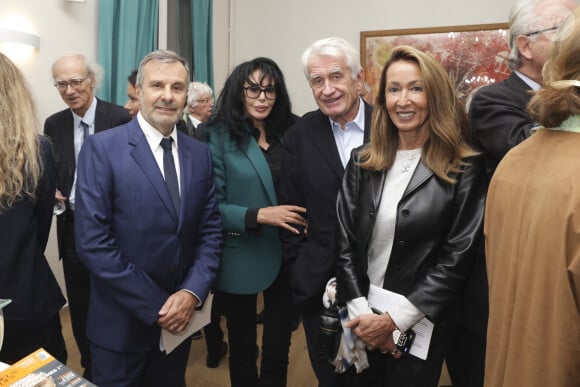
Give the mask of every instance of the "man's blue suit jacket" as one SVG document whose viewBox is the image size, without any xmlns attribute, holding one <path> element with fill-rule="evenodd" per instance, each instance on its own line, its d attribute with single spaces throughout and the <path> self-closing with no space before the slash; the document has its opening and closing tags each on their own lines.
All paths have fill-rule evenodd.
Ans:
<svg viewBox="0 0 580 387">
<path fill-rule="evenodd" d="M 75 210 L 75 230 L 78 255 L 91 274 L 91 297 L 87 330 L 88 339 L 105 348 L 116 351 L 145 351 L 159 345 L 160 329 L 156 324 L 159 310 L 171 294 L 180 289 L 188 289 L 204 301 L 212 285 L 218 269 L 222 237 L 222 225 L 215 194 L 215 185 L 210 154 L 206 145 L 178 132 L 177 142 L 180 166 L 181 206 L 179 217 L 175 212 L 165 181 L 136 118 L 126 124 L 89 137 L 84 144 L 78 159 L 77 196 Z"/>
</svg>

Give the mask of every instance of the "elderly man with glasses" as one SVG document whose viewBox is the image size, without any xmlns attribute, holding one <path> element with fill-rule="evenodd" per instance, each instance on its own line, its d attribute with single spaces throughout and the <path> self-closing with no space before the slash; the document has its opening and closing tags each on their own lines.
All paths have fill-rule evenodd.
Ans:
<svg viewBox="0 0 580 387">
<path fill-rule="evenodd" d="M 529 137 L 537 126 L 526 110 L 527 105 L 532 95 L 531 91 L 539 89 L 542 79 L 542 69 L 547 57 L 557 29 L 578 3 L 574 0 L 517 0 L 512 7 L 509 17 L 509 42 L 511 49 L 506 60 L 512 72 L 506 80 L 482 88 L 476 92 L 469 107 L 469 116 L 475 145 L 484 155 L 488 177 L 490 179 L 499 162 L 509 150 Z M 482 386 L 485 360 L 488 311 L 488 291 L 485 261 L 484 245 L 482 240 L 480 252 L 475 258 L 475 264 L 462 301 L 463 309 L 462 322 L 457 329 L 446 361 L 453 385 L 470 386 Z"/>
<path fill-rule="evenodd" d="M 187 101 L 187 105 L 185 109 L 186 113 L 183 118 L 184 123 L 178 123 L 178 130 L 182 131 L 190 136 L 202 141 L 206 140 L 203 128 L 199 126 L 204 122 L 207 121 L 213 112 L 214 102 L 212 89 L 206 83 L 200 82 L 191 82 L 188 88 Z"/>
<path fill-rule="evenodd" d="M 518 0 L 512 8 L 509 19 L 510 26 L 509 39 L 511 50 L 507 58 L 509 67 L 513 70 L 510 76 L 504 81 L 484 87 L 475 94 L 470 105 L 470 119 L 476 144 L 485 155 L 490 178 L 498 163 L 510 149 L 528 137 L 536 125 L 527 114 L 526 107 L 531 97 L 530 91 L 539 89 L 542 79 L 542 69 L 548 55 L 550 47 L 556 31 L 563 21 L 578 4 L 576 0 Z"/>
<path fill-rule="evenodd" d="M 127 122 L 132 118 L 123 107 L 100 100 L 94 95 L 102 70 L 99 65 L 88 62 L 83 55 L 74 53 L 62 56 L 53 63 L 52 70 L 54 84 L 67 108 L 52 115 L 45 120 L 44 131 L 51 139 L 54 145 L 57 174 L 57 185 L 56 198 L 62 205 L 63 212 L 58 211 L 57 222 L 57 232 L 59 256 L 62 260 L 73 333 L 81 355 L 81 364 L 85 370 L 84 377 L 91 379 L 91 363 L 88 343 L 85 332 L 86 328 L 90 289 L 90 280 L 88 272 L 78 259 L 75 246 L 74 231 L 74 212 L 77 158 L 84 140 L 86 136 Z"/>
</svg>

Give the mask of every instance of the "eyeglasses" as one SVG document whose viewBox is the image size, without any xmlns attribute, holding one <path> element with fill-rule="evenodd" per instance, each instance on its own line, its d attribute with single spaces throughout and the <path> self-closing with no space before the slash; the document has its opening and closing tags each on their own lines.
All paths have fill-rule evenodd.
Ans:
<svg viewBox="0 0 580 387">
<path fill-rule="evenodd" d="M 200 104 L 207 104 L 211 102 L 213 102 L 213 98 L 207 98 L 203 99 L 197 99 L 196 102 Z"/>
<path fill-rule="evenodd" d="M 68 88 L 69 84 L 74 90 L 78 89 L 82 84 L 86 78 L 75 78 L 68 80 L 69 81 L 59 80 L 54 82 L 54 86 L 60 91 L 64 91 Z"/>
<path fill-rule="evenodd" d="M 245 93 L 248 98 L 253 99 L 258 99 L 262 92 L 264 93 L 266 99 L 273 100 L 276 98 L 276 90 L 275 86 L 267 86 L 263 88 L 256 85 L 251 85 L 244 88 Z"/>
<path fill-rule="evenodd" d="M 555 26 L 539 30 L 534 31 L 524 34 L 524 36 L 528 36 L 529 37 L 534 35 L 538 35 L 545 32 L 554 31 L 559 29 L 560 28 L 559 24 L 558 26 Z"/>
</svg>

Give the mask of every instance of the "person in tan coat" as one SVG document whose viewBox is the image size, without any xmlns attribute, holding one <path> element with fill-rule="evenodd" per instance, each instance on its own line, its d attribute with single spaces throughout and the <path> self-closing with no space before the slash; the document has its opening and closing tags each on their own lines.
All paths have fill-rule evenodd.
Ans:
<svg viewBox="0 0 580 387">
<path fill-rule="evenodd" d="M 487 387 L 548 386 L 578 386 L 580 382 L 580 152 L 580 21 L 580 9 L 576 9 L 560 29 L 543 72 L 545 84 L 535 95 L 528 106 L 529 112 L 543 126 L 526 141 L 511 150 L 500 163 L 491 181 L 487 199 L 485 227 L 487 265 L 489 281 L 490 313 L 488 326 L 485 383 Z"/>
</svg>

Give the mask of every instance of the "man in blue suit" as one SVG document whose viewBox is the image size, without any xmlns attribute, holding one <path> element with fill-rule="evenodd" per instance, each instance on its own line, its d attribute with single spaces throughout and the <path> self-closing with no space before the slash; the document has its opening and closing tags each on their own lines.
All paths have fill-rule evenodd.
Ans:
<svg viewBox="0 0 580 387">
<path fill-rule="evenodd" d="M 88 138 L 79 156 L 75 226 L 78 255 L 91 273 L 91 297 L 87 330 L 93 363 L 93 382 L 100 386 L 183 386 L 186 366 L 191 340 L 187 339 L 169 355 L 159 350 L 161 329 L 174 334 L 182 333 L 187 327 L 196 309 L 206 299 L 217 271 L 222 240 L 222 226 L 215 195 L 215 186 L 210 155 L 207 146 L 174 129 L 181 116 L 185 105 L 189 71 L 187 61 L 170 51 L 156 51 L 147 55 L 139 66 L 136 89 L 140 100 L 141 110 L 131 122 Z"/>
</svg>

